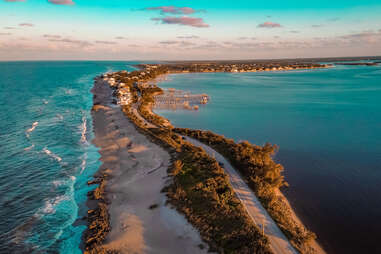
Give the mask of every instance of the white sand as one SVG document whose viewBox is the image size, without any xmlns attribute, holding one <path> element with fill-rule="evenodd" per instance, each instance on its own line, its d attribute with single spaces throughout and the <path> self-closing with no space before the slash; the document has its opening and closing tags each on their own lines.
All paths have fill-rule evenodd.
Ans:
<svg viewBox="0 0 381 254">
<path fill-rule="evenodd" d="M 198 232 L 176 211 L 165 206 L 166 197 L 161 191 L 168 181 L 167 172 L 170 157 L 167 152 L 157 145 L 152 143 L 143 135 L 137 131 L 118 106 L 111 104 L 111 96 L 112 90 L 103 81 L 98 81 L 92 91 L 96 96 L 93 103 L 101 105 L 95 107 L 93 115 L 95 138 L 93 142 L 100 150 L 102 165 L 101 170 L 109 169 L 112 177 L 108 182 L 106 187 L 107 195 L 110 201 L 109 209 L 112 231 L 108 234 L 104 248 L 111 250 L 116 250 L 122 253 L 207 253 L 206 248 L 202 250 L 197 246 L 202 243 Z M 152 204 L 157 204 L 159 208 L 149 209 Z"/>
</svg>

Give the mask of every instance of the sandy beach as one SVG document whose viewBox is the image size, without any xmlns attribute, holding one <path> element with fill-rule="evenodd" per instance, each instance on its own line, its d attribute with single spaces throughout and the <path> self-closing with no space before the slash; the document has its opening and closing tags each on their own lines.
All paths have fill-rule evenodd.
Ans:
<svg viewBox="0 0 381 254">
<path fill-rule="evenodd" d="M 102 164 L 99 171 L 106 171 L 110 177 L 107 182 L 106 189 L 110 219 L 111 229 L 103 246 L 106 250 L 115 251 L 122 253 L 207 253 L 206 248 L 202 250 L 199 246 L 202 242 L 198 232 L 175 210 L 165 205 L 166 201 L 166 195 L 160 191 L 170 180 L 167 175 L 167 169 L 170 162 L 170 155 L 159 146 L 151 142 L 142 134 L 138 132 L 133 124 L 123 113 L 120 107 L 111 103 L 112 97 L 112 90 L 104 81 L 97 81 L 92 90 L 94 95 L 93 122 L 95 137 L 93 142 L 100 150 Z"/>
</svg>

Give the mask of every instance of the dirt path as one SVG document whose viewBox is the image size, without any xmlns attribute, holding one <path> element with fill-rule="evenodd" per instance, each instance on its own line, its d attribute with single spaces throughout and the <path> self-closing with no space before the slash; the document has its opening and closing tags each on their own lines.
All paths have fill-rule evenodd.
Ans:
<svg viewBox="0 0 381 254">
<path fill-rule="evenodd" d="M 213 157 L 219 162 L 224 163 L 224 168 L 230 179 L 230 182 L 236 194 L 246 209 L 248 213 L 258 227 L 262 229 L 264 226 L 264 231 L 265 235 L 269 237 L 270 242 L 270 246 L 275 254 L 297 254 L 298 252 L 293 248 L 291 244 L 286 237 L 281 231 L 254 194 L 244 181 L 239 174 L 225 158 L 220 154 L 210 147 L 194 139 L 187 137 L 186 136 L 186 140 L 197 146 L 202 147 L 209 155 Z"/>
</svg>

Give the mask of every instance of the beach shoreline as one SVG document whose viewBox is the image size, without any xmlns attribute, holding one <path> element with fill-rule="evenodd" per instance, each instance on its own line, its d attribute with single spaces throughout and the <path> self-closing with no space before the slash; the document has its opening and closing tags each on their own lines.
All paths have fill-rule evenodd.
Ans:
<svg viewBox="0 0 381 254">
<path fill-rule="evenodd" d="M 88 183 L 99 185 L 89 196 L 89 226 L 85 238 L 85 253 L 105 253 L 115 251 L 122 253 L 206 253 L 206 249 L 202 249 L 198 246 L 204 245 L 198 233 L 186 220 L 183 215 L 166 205 L 166 195 L 160 191 L 167 185 L 169 180 L 167 172 L 170 161 L 170 154 L 159 146 L 150 141 L 147 137 L 138 131 L 135 126 L 125 115 L 119 106 L 112 104 L 112 90 L 106 82 L 96 81 L 92 90 L 94 97 L 94 106 L 92 112 L 95 137 L 92 142 L 99 148 L 101 165 L 94 181 Z M 91 212 L 100 208 L 103 212 Z M 99 216 L 107 212 L 106 216 Z M 93 235 L 90 229 L 94 229 Z"/>
</svg>

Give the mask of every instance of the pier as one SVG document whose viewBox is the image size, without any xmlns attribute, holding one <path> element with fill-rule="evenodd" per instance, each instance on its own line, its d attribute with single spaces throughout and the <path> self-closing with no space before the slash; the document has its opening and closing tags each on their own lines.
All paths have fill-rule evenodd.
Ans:
<svg viewBox="0 0 381 254">
<path fill-rule="evenodd" d="M 210 99 L 207 94 L 192 94 L 189 92 L 185 92 L 180 90 L 170 89 L 166 89 L 163 94 L 154 97 L 155 102 L 154 103 L 154 107 L 159 108 L 173 108 L 182 107 L 186 109 L 193 109 L 197 110 L 200 104 L 207 104 Z"/>
</svg>

